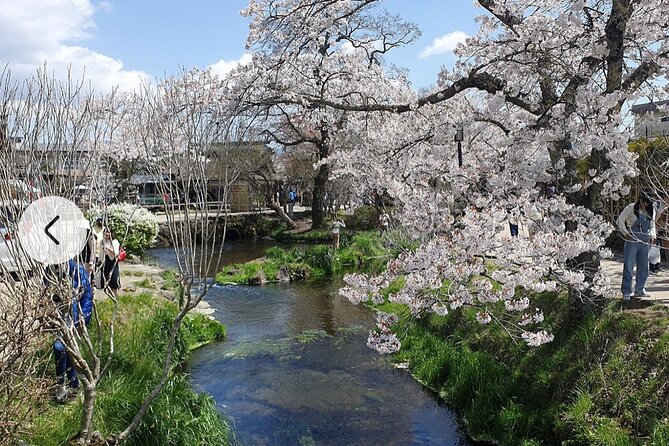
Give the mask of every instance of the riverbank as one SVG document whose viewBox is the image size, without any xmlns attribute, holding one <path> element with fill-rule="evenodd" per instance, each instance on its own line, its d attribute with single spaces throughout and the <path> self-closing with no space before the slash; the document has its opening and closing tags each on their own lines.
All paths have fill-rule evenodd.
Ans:
<svg viewBox="0 0 669 446">
<path fill-rule="evenodd" d="M 176 305 L 164 297 L 175 294 L 174 283 L 169 274 L 159 268 L 141 264 L 123 264 L 125 292 L 119 296 L 118 313 L 115 326 L 115 352 L 108 374 L 100 380 L 97 390 L 97 402 L 95 410 L 95 427 L 103 436 L 123 430 L 132 419 L 143 399 L 160 377 L 169 330 L 177 311 Z M 209 395 L 195 393 L 190 384 L 187 375 L 175 367 L 162 391 L 145 416 L 137 432 L 130 437 L 126 445 L 142 445 L 229 444 L 230 430 Z M 30 444 L 45 446 L 66 444 L 78 431 L 82 408 L 81 395 L 67 405 L 58 405 L 46 400 L 37 410 L 40 415 L 34 420 L 24 438 Z M 191 350 L 223 338 L 227 332 L 225 326 L 203 314 L 189 314 L 183 322 L 177 339 L 173 361 L 175 366 L 184 362 Z M 97 317 L 105 327 L 112 316 L 113 304 L 108 298 L 97 301 Z M 53 365 L 49 362 L 46 366 L 49 373 Z M 96 327 L 93 323 L 91 329 L 95 337 Z"/>
<path fill-rule="evenodd" d="M 122 292 L 131 294 L 148 293 L 167 299 L 172 302 L 175 298 L 178 287 L 177 277 L 175 271 L 159 267 L 153 264 L 151 260 L 146 259 L 142 261 L 136 260 L 123 263 L 120 268 Z M 191 310 L 191 314 L 201 314 L 209 317 L 213 319 L 212 315 L 214 311 L 206 300 L 201 300 L 195 308 Z M 98 292 L 96 296 L 103 296 L 103 294 Z"/>
<path fill-rule="evenodd" d="M 462 415 L 467 432 L 475 439 L 505 445 L 573 444 L 624 445 L 669 445 L 669 309 L 661 304 L 643 312 L 623 311 L 619 301 L 614 301 L 600 313 L 571 324 L 564 323 L 568 305 L 566 296 L 547 293 L 537 297 L 536 304 L 547 309 L 545 318 L 553 320 L 556 329 L 554 341 L 536 349 L 511 342 L 504 330 L 495 324 L 481 325 L 476 320 L 475 311 L 457 311 L 444 316 L 431 315 L 422 320 L 410 320 L 403 309 L 395 306 L 393 310 L 403 316 L 394 330 L 403 336 L 401 349 L 393 359 L 408 367 L 416 379 L 437 392 Z"/>
<path fill-rule="evenodd" d="M 270 282 L 280 282 L 303 281 L 313 278 L 319 279 L 353 269 L 364 269 L 370 272 L 380 272 L 388 259 L 388 251 L 377 231 L 367 231 L 353 234 L 349 233 L 341 236 L 340 249 L 335 250 L 328 244 L 314 244 L 288 250 L 277 247 L 267 248 L 262 258 L 241 264 L 235 264 L 224 266 L 216 276 L 216 282 L 228 284 L 260 285 Z M 313 235 L 309 233 L 291 235 L 284 235 L 282 240 L 303 241 L 322 240 L 326 231 L 314 231 Z"/>
</svg>

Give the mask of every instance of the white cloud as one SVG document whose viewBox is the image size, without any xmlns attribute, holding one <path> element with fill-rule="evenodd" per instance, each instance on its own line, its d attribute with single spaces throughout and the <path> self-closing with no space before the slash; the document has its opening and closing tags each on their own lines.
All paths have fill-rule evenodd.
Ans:
<svg viewBox="0 0 669 446">
<path fill-rule="evenodd" d="M 465 41 L 465 39 L 469 37 L 466 33 L 459 31 L 455 31 L 434 39 L 431 45 L 422 50 L 419 55 L 420 58 L 426 58 L 435 55 L 445 53 L 452 52 L 458 44 Z"/>
<path fill-rule="evenodd" d="M 383 49 L 383 42 L 380 40 L 375 40 L 367 44 L 362 47 L 358 48 L 353 47 L 350 41 L 344 41 L 340 48 L 343 53 L 348 54 L 353 54 L 357 51 L 364 51 L 364 48 L 367 48 L 368 51 L 379 50 Z"/>
<path fill-rule="evenodd" d="M 121 61 L 96 52 L 75 43 L 81 43 L 92 36 L 95 30 L 94 15 L 96 8 L 89 0 L 61 0 L 57 2 L 50 0 L 0 0 L 0 60 L 5 61 L 12 73 L 12 77 L 17 80 L 29 77 L 46 64 L 46 69 L 60 79 L 65 79 L 70 67 L 73 77 L 79 78 L 85 73 L 84 79 L 97 91 L 108 91 L 115 86 L 125 89 L 136 87 L 143 79 L 149 79 L 148 75 L 142 72 L 125 70 Z M 103 1 L 98 8 L 103 10 L 109 7 L 108 2 Z"/>
<path fill-rule="evenodd" d="M 224 77 L 234 69 L 241 65 L 245 65 L 251 62 L 252 58 L 252 55 L 248 53 L 244 53 L 240 58 L 240 59 L 228 61 L 222 59 L 210 66 L 212 72 L 222 78 Z"/>
</svg>

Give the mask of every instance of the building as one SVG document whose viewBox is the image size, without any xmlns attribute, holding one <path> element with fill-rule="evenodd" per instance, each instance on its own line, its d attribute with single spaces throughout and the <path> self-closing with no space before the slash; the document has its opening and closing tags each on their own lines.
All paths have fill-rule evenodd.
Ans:
<svg viewBox="0 0 669 446">
<path fill-rule="evenodd" d="M 207 156 L 211 162 L 208 166 L 207 177 L 208 200 L 215 203 L 224 201 L 223 195 L 228 184 L 228 194 L 227 205 L 231 212 L 246 212 L 264 209 L 276 186 L 277 178 L 272 157 L 272 152 L 263 141 L 240 141 L 213 145 L 207 152 Z"/>
<path fill-rule="evenodd" d="M 634 138 L 654 138 L 658 137 L 669 136 L 669 101 L 663 100 L 636 105 L 632 106 L 631 110 L 634 116 L 635 123 L 634 126 Z"/>
<path fill-rule="evenodd" d="M 151 208 L 162 208 L 167 202 L 179 207 L 187 202 L 194 205 L 204 199 L 210 209 L 227 210 L 231 212 L 248 212 L 264 209 L 267 204 L 267 197 L 273 195 L 267 191 L 273 189 L 276 181 L 271 150 L 262 142 L 229 142 L 213 144 L 201 152 L 205 155 L 205 172 L 192 171 L 193 164 L 175 162 L 171 175 L 163 174 L 162 179 L 148 172 L 148 168 L 140 166 L 129 180 L 135 201 L 137 196 L 141 205 Z M 206 181 L 206 197 L 202 197 L 202 181 Z M 198 185 L 188 188 L 189 183 Z"/>
</svg>

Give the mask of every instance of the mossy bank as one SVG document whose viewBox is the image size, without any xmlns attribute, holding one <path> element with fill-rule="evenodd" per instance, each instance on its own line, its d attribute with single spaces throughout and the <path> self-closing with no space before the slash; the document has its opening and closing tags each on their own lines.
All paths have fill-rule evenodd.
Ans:
<svg viewBox="0 0 669 446">
<path fill-rule="evenodd" d="M 116 324 L 116 350 L 109 373 L 100 380 L 95 415 L 95 427 L 103 436 L 120 431 L 129 424 L 145 396 L 159 379 L 170 328 L 177 311 L 175 304 L 146 292 L 134 295 L 122 295 L 119 299 L 119 312 Z M 218 412 L 211 397 L 204 394 L 196 394 L 189 383 L 187 375 L 180 371 L 176 371 L 171 374 L 165 387 L 144 418 L 138 431 L 130 437 L 126 444 L 146 446 L 229 444 L 229 428 Z M 31 444 L 43 446 L 66 444 L 78 431 L 82 407 L 80 398 L 64 406 L 60 406 L 45 402 L 40 415 L 33 423 L 25 440 Z M 177 339 L 174 358 L 175 366 L 184 361 L 192 348 L 223 338 L 225 334 L 225 326 L 202 315 L 189 315 L 183 322 Z M 109 321 L 112 311 L 112 302 L 108 300 L 97 304 L 97 317 L 104 321 Z"/>
<path fill-rule="evenodd" d="M 226 266 L 217 274 L 216 279 L 219 283 L 232 283 L 252 285 L 257 285 L 269 282 L 276 282 L 299 281 L 315 278 L 330 277 L 335 274 L 354 269 L 364 269 L 371 272 L 378 272 L 384 268 L 389 254 L 384 245 L 384 240 L 375 232 L 370 231 L 354 234 L 343 234 L 340 244 L 340 249 L 336 250 L 329 245 L 321 244 L 294 248 L 290 250 L 274 247 L 267 249 L 263 258 L 242 264 L 237 264 Z"/>
</svg>

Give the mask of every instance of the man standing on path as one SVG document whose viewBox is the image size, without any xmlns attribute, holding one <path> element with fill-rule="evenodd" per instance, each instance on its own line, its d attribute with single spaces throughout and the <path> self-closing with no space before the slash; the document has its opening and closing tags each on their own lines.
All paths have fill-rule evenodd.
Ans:
<svg viewBox="0 0 669 446">
<path fill-rule="evenodd" d="M 291 219 L 293 218 L 293 212 L 294 206 L 297 200 L 297 192 L 291 187 L 288 193 L 288 214 Z"/>
<path fill-rule="evenodd" d="M 625 240 L 624 247 L 624 259 L 623 276 L 621 289 L 624 300 L 629 300 L 633 297 L 638 298 L 651 296 L 644 290 L 649 271 L 648 253 L 651 245 L 655 243 L 656 233 L 654 217 L 653 192 L 643 190 L 638 201 L 625 207 L 617 220 L 617 225 Z M 636 280 L 634 296 L 632 294 L 632 274 L 636 264 Z"/>
</svg>

